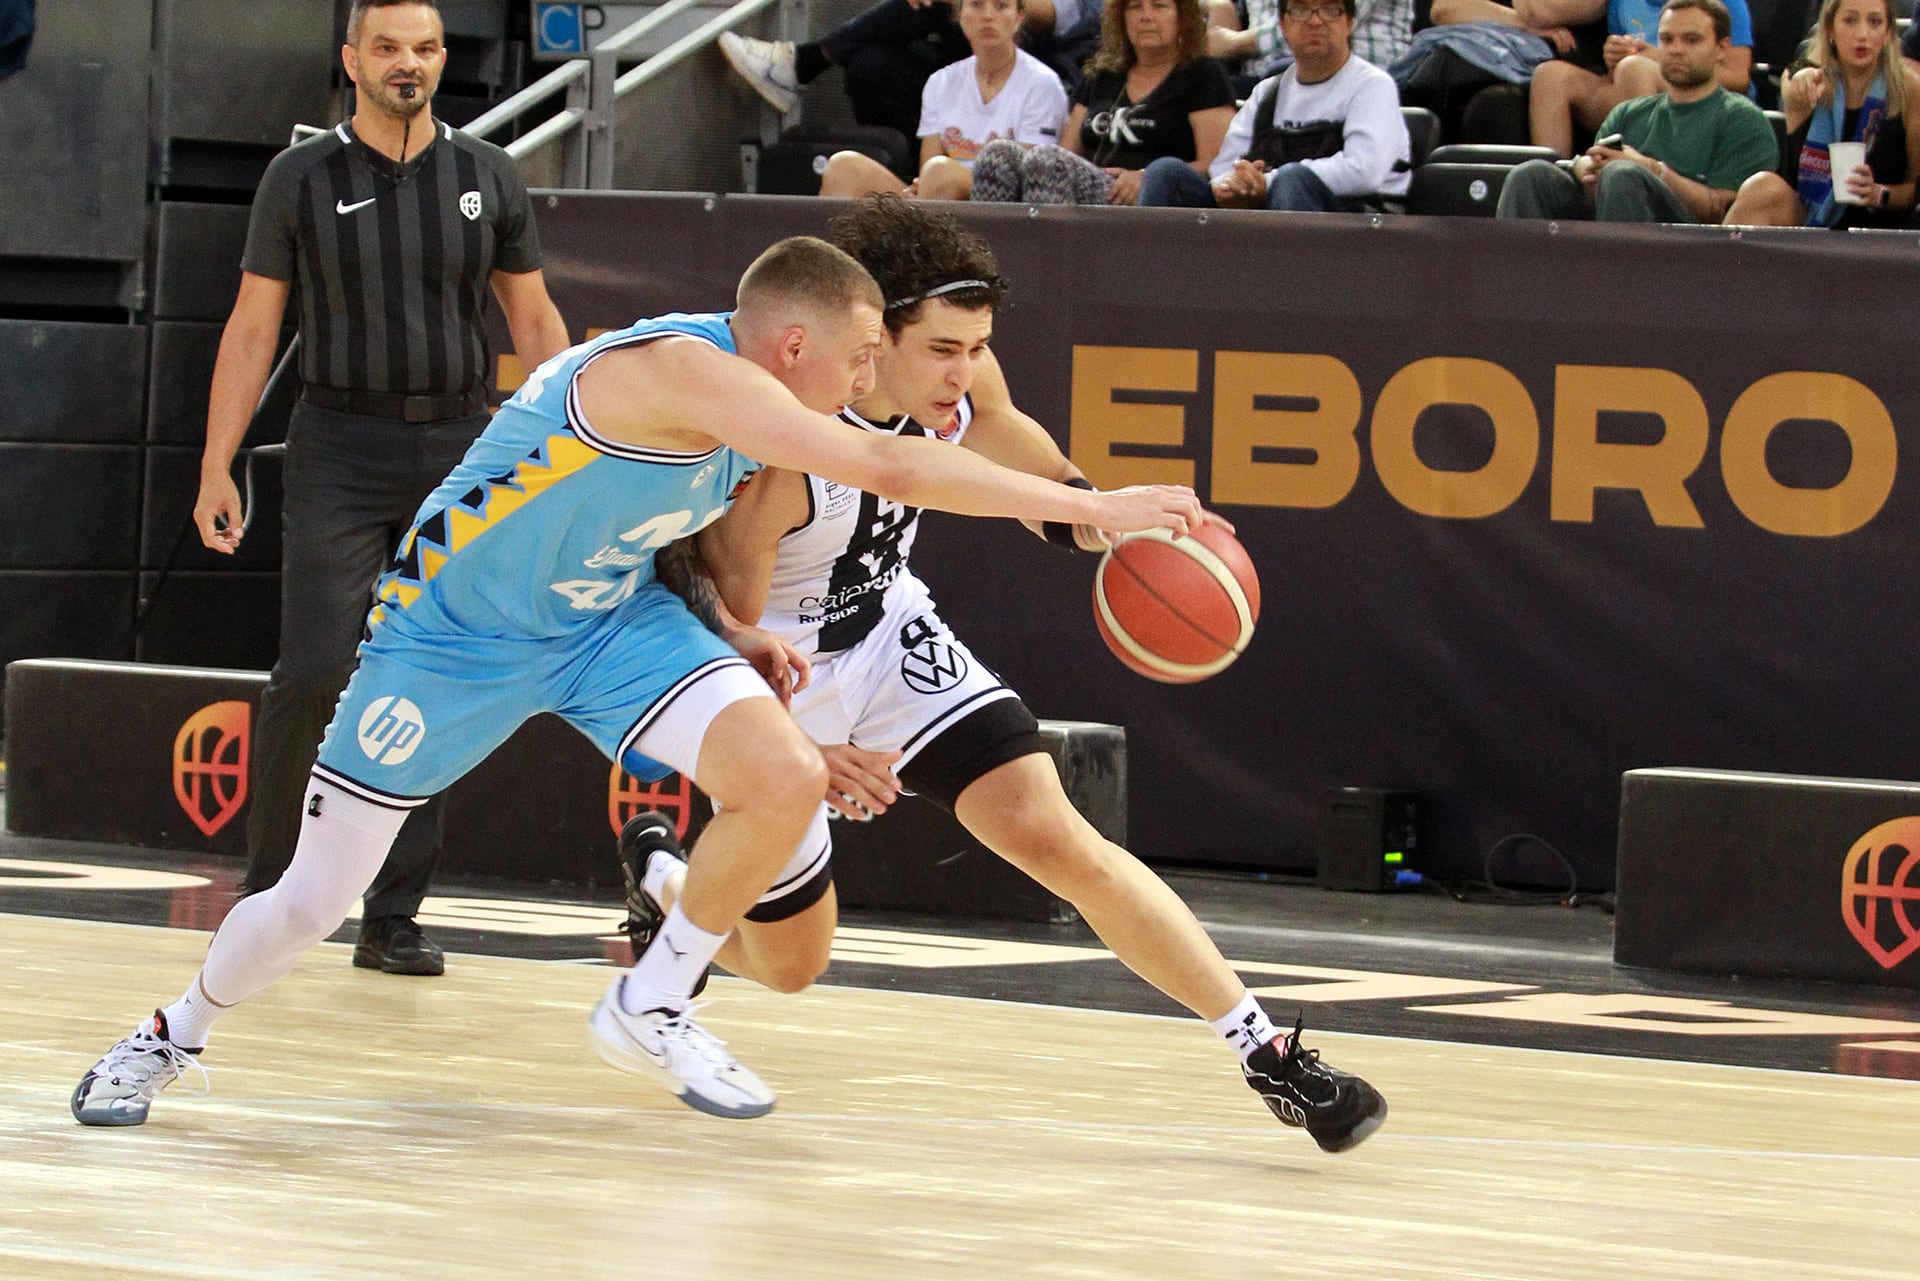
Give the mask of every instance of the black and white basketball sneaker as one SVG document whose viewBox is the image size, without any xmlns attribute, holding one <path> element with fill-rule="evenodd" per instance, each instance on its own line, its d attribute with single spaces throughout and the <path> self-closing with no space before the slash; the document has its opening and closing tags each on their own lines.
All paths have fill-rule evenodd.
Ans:
<svg viewBox="0 0 1920 1281">
<path fill-rule="evenodd" d="M 207 1072 L 198 1062 L 199 1050 L 176 1045 L 171 1039 L 164 1014 L 157 1012 L 109 1050 L 82 1078 L 69 1101 L 72 1114 L 82 1125 L 116 1127 L 141 1125 L 147 1120 L 153 1099 L 169 1084 L 186 1076 L 198 1080 L 184 1087 L 194 1094 L 207 1093 Z"/>
<path fill-rule="evenodd" d="M 678 842 L 673 821 L 657 811 L 646 811 L 632 817 L 623 826 L 618 839 L 618 850 L 626 896 L 627 917 L 619 929 L 629 937 L 632 959 L 637 962 L 649 946 L 664 920 L 666 911 L 644 888 L 644 878 L 650 859 L 658 854 L 684 863 L 684 855 Z M 706 987 L 707 975 L 703 974 L 694 987 L 692 995 L 698 996 Z"/>
<path fill-rule="evenodd" d="M 1305 1129 L 1323 1150 L 1333 1154 L 1357 1146 L 1381 1125 L 1388 1111 L 1382 1095 L 1361 1078 L 1340 1071 L 1321 1061 L 1319 1051 L 1302 1049 L 1300 1042 L 1303 1020 L 1297 1019 L 1293 1033 L 1262 1045 L 1251 1054 L 1242 1069 L 1247 1081 L 1282 1123 Z"/>
</svg>

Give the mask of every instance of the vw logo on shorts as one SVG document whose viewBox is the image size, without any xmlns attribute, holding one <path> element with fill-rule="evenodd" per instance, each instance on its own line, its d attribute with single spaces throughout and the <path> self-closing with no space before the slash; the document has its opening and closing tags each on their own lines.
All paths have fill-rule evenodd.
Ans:
<svg viewBox="0 0 1920 1281">
<path fill-rule="evenodd" d="M 358 740 L 364 754 L 376 764 L 397 765 L 410 758 L 426 735 L 424 720 L 418 707 L 406 698 L 389 696 L 374 700 L 361 717 L 358 727 Z"/>
<path fill-rule="evenodd" d="M 957 685 L 966 675 L 968 669 L 965 657 L 951 646 L 938 640 L 929 639 L 922 642 L 906 652 L 902 659 L 901 674 L 908 687 L 921 694 L 936 694 Z"/>
</svg>

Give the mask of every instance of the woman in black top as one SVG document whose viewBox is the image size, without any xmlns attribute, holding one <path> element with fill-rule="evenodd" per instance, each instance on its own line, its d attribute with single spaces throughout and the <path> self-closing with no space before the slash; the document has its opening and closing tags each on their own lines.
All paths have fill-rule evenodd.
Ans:
<svg viewBox="0 0 1920 1281">
<path fill-rule="evenodd" d="M 1174 155 L 1205 175 L 1234 114 L 1233 97 L 1225 66 L 1205 54 L 1205 19 L 1200 0 L 1113 0 L 1104 9 L 1101 45 L 1076 93 L 1059 145 L 1025 148 L 1002 139 L 984 147 L 975 164 L 972 199 L 1062 204 L 1136 204 L 1141 171 L 1154 159 Z"/>
<path fill-rule="evenodd" d="M 1724 221 L 1729 225 L 1856 227 L 1903 227 L 1916 201 L 1916 175 L 1920 175 L 1920 131 L 1907 128 L 1905 106 L 1920 99 L 1920 77 L 1904 65 L 1897 45 L 1890 0 L 1824 0 L 1809 64 L 1791 72 L 1782 82 L 1782 104 L 1788 132 L 1780 173 L 1758 173 L 1744 183 Z M 1865 143 L 1865 163 L 1830 173 L 1829 143 Z"/>
</svg>

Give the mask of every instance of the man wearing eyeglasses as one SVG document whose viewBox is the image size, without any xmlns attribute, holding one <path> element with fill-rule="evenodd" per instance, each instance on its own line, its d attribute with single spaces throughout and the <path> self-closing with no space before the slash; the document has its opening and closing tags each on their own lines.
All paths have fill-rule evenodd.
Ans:
<svg viewBox="0 0 1920 1281">
<path fill-rule="evenodd" d="M 1280 28 L 1295 57 L 1291 67 L 1258 83 L 1231 124 L 1206 180 L 1181 161 L 1156 160 L 1143 172 L 1139 204 L 1184 207 L 1260 208 L 1296 211 L 1359 211 L 1369 198 L 1403 196 L 1410 180 L 1410 143 L 1395 84 L 1388 74 L 1351 53 L 1356 0 L 1285 0 Z"/>
</svg>

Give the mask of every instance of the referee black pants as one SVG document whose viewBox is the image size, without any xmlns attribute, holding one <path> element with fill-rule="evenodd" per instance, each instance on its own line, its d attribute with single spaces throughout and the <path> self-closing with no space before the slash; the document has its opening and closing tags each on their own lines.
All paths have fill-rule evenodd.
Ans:
<svg viewBox="0 0 1920 1281">
<path fill-rule="evenodd" d="M 243 893 L 264 890 L 277 882 L 291 861 L 300 828 L 301 807 L 319 743 L 353 667 L 375 586 L 423 500 L 452 471 L 489 420 L 486 414 L 425 425 L 335 412 L 300 403 L 289 422 L 284 478 L 280 653 L 262 698 L 253 743 L 248 830 L 249 865 L 241 885 Z M 365 918 L 416 914 L 437 863 L 443 801 L 438 797 L 408 817 L 385 864 L 365 896 Z"/>
</svg>

